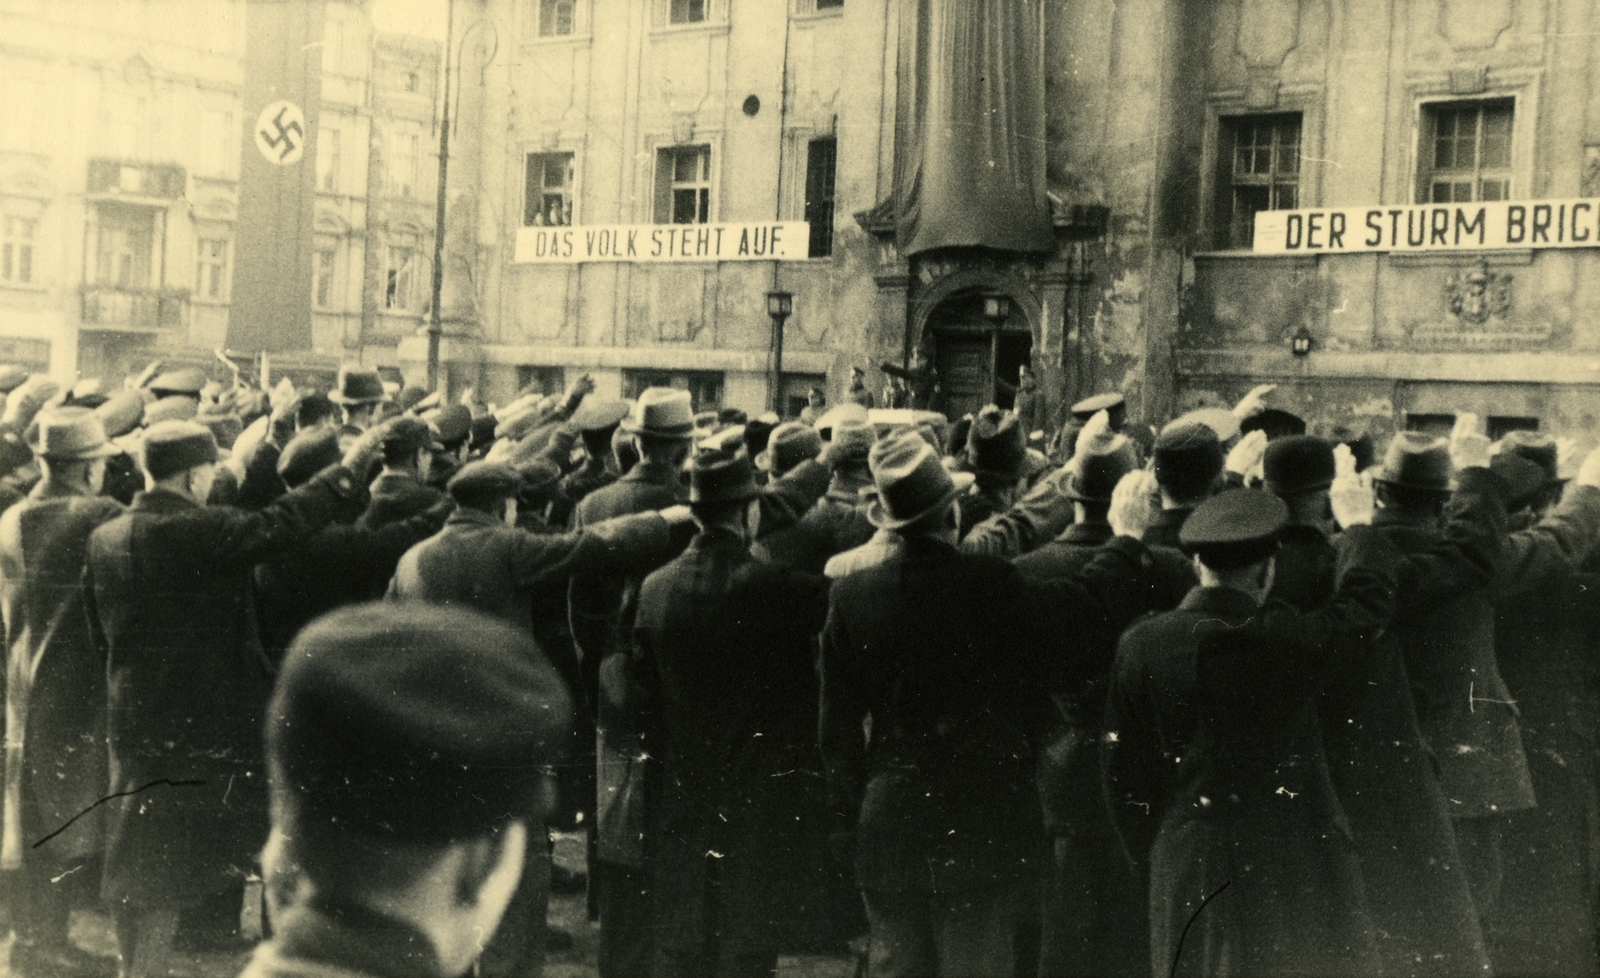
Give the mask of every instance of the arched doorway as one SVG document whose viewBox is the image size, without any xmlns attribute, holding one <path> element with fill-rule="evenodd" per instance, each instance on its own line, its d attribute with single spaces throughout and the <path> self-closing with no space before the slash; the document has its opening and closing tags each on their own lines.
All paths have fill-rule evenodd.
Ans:
<svg viewBox="0 0 1600 978">
<path fill-rule="evenodd" d="M 943 299 L 929 314 L 922 336 L 932 345 L 932 360 L 939 374 L 942 397 L 938 407 L 953 420 L 993 403 L 1008 409 L 1012 404 L 1021 366 L 1031 363 L 1034 330 L 1016 301 L 1008 302 L 1009 316 L 997 322 L 984 315 L 984 291 L 970 288 Z"/>
</svg>

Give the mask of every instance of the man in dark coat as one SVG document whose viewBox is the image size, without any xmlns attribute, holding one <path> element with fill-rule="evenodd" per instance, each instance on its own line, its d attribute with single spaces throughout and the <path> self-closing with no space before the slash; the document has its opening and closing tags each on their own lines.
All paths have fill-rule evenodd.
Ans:
<svg viewBox="0 0 1600 978">
<path fill-rule="evenodd" d="M 437 446 L 427 423 L 415 417 L 402 416 L 391 423 L 382 445 L 383 468 L 370 487 L 371 501 L 357 523 L 363 529 L 373 529 L 414 516 L 435 506 L 444 500 L 446 494 L 424 483 L 422 472 Z M 381 594 L 383 582 L 377 582 L 376 591 Z"/>
<path fill-rule="evenodd" d="M 630 408 L 625 401 L 598 401 L 588 398 L 571 418 L 568 424 L 579 433 L 584 446 L 584 458 L 580 467 L 562 477 L 560 490 L 553 503 L 548 520 L 554 527 L 566 528 L 572 524 L 575 509 L 589 494 L 616 481 L 621 473 L 611 448 L 612 439 Z"/>
<path fill-rule="evenodd" d="M 149 487 L 126 513 L 92 532 L 84 575 L 90 629 L 106 663 L 109 691 L 110 790 L 116 799 L 106 804 L 108 841 L 102 896 L 113 908 L 125 969 L 136 975 L 161 973 L 179 911 L 229 891 L 252 865 L 266 830 L 266 800 L 259 731 L 271 676 L 254 619 L 250 572 L 256 563 L 293 548 L 335 518 L 354 519 L 366 497 L 355 474 L 375 456 L 381 426 L 356 439 L 337 464 L 260 511 L 204 507 L 218 453 L 210 430 L 189 422 L 170 422 L 146 430 L 141 458 Z"/>
<path fill-rule="evenodd" d="M 1359 867 L 1318 738 L 1313 697 L 1325 674 L 1359 652 L 1361 638 L 1381 629 L 1394 609 L 1394 548 L 1370 529 L 1352 533 L 1333 600 L 1322 610 L 1305 616 L 1282 604 L 1262 605 L 1273 579 L 1272 558 L 1288 512 L 1281 500 L 1258 490 L 1232 489 L 1196 508 L 1180 537 L 1195 554 L 1201 583 L 1173 612 L 1158 614 L 1130 628 L 1119 644 L 1106 708 L 1104 754 L 1107 800 L 1128 854 L 1148 882 L 1153 975 L 1377 974 L 1380 964 L 1363 898 Z"/>
<path fill-rule="evenodd" d="M 1202 423 L 1173 423 L 1161 432 L 1156 441 L 1153 454 L 1155 479 L 1160 488 L 1162 511 L 1146 532 L 1144 543 L 1173 548 L 1178 547 L 1178 534 L 1189 514 L 1211 494 L 1224 466 L 1225 454 L 1215 431 Z"/>
<path fill-rule="evenodd" d="M 653 818 L 657 848 L 655 866 L 656 976 L 766 975 L 776 971 L 784 904 L 807 854 L 796 812 L 820 766 L 815 756 L 816 685 L 813 641 L 826 613 L 826 580 L 763 563 L 748 553 L 751 503 L 760 495 L 745 452 L 705 451 L 692 460 L 690 506 L 701 529 L 684 554 L 644 579 L 633 633 L 643 701 L 629 712 L 654 714 L 660 743 L 646 739 L 646 749 L 662 759 L 661 797 Z"/>
<path fill-rule="evenodd" d="M 939 410 L 937 405 L 941 391 L 938 371 L 928 360 L 920 347 L 913 355 L 912 361 L 908 367 L 890 363 L 880 364 L 880 370 L 887 376 L 902 381 L 906 387 L 909 403 L 890 405 L 896 407 L 908 407 L 915 410 Z"/>
<path fill-rule="evenodd" d="M 509 907 L 528 849 L 543 849 L 540 824 L 550 801 L 541 772 L 558 758 L 569 718 L 567 692 L 522 630 L 466 609 L 385 603 L 343 609 L 309 626 L 290 651 L 267 711 L 266 749 L 273 797 L 272 827 L 262 858 L 273 936 L 258 948 L 243 975 L 252 978 L 455 978 L 469 973 Z"/>
<path fill-rule="evenodd" d="M 823 497 L 793 525 L 764 535 L 751 549 L 757 558 L 820 576 L 831 556 L 865 544 L 875 531 L 866 517 L 866 502 L 861 493 L 872 485 L 867 462 L 868 452 L 875 438 L 874 428 L 864 421 L 842 420 L 834 427 L 832 439 L 820 459 L 832 471 L 829 486 Z"/>
<path fill-rule="evenodd" d="M 1081 686 L 1052 696 L 1058 715 L 1038 756 L 1037 782 L 1051 854 L 1042 889 L 1042 925 L 1039 978 L 1061 978 L 1074 974 L 1133 975 L 1145 971 L 1149 960 L 1146 900 L 1123 857 L 1100 793 L 1099 743 L 1107 677 L 1103 671 Z M 1063 580 L 1075 576 L 1094 559 L 1099 548 L 1114 536 L 1107 516 L 1117 483 L 1136 467 L 1135 448 L 1125 436 L 1108 433 L 1094 439 L 1073 458 L 1065 492 L 1074 500 L 1075 520 L 1057 539 L 1013 561 L 1019 573 L 1031 580 Z"/>
<path fill-rule="evenodd" d="M 1375 641 L 1326 678 L 1315 705 L 1333 784 L 1351 826 L 1386 974 L 1398 976 L 1481 974 L 1487 966 L 1481 929 L 1456 844 L 1446 799 L 1420 730 L 1401 651 L 1393 641 Z M 1336 474 L 1332 444 L 1320 439 L 1295 435 L 1268 444 L 1263 461 L 1265 488 L 1284 501 L 1290 513 L 1276 557 L 1271 598 L 1308 613 L 1324 607 L 1334 594 L 1339 551 L 1327 536 L 1328 494 Z M 1469 488 L 1454 505 L 1448 531 L 1436 548 L 1403 557 L 1397 566 L 1398 586 L 1408 602 L 1437 601 L 1483 583 L 1498 542 L 1490 502 Z"/>
<path fill-rule="evenodd" d="M 1600 516 L 1596 453 L 1586 459 L 1571 484 L 1559 477 L 1557 445 L 1548 435 L 1518 432 L 1508 435 L 1490 467 L 1507 475 L 1516 512 L 1496 583 L 1496 659 L 1518 712 L 1537 807 L 1514 813 L 1506 819 L 1505 880 L 1499 903 L 1486 914 L 1484 930 L 1495 972 L 1508 975 L 1594 975 L 1600 968 L 1596 930 L 1600 920 L 1600 752 L 1594 639 L 1600 618 L 1600 578 L 1578 571 L 1593 553 Z"/>
<path fill-rule="evenodd" d="M 107 458 L 121 451 L 107 442 L 99 418 L 86 407 L 42 411 L 32 448 L 44 476 L 26 499 L 0 516 L 0 607 L 6 635 L 4 831 L 0 857 L 17 936 L 11 952 L 11 968 L 27 975 L 110 975 L 115 963 L 80 952 L 68 939 L 68 917 L 73 905 L 98 905 L 95 881 L 104 843 L 104 818 L 95 806 L 105 793 L 107 773 L 104 665 L 89 635 L 81 581 L 90 532 L 124 512 L 117 502 L 98 496 Z"/>
<path fill-rule="evenodd" d="M 414 545 L 439 530 L 455 506 L 447 496 L 416 515 L 375 527 L 332 523 L 295 548 L 258 564 L 254 571 L 257 612 L 264 650 L 272 663 L 280 662 L 294 636 L 312 620 L 337 608 L 378 598 L 383 594 L 373 582 L 388 583 L 400 558 Z M 295 437 L 281 453 L 277 475 L 288 490 L 296 489 L 340 458 L 336 431 L 328 426 Z"/>
<path fill-rule="evenodd" d="M 1446 505 L 1460 506 L 1465 498 L 1481 495 L 1490 505 L 1495 526 L 1493 549 L 1483 554 L 1488 572 L 1481 583 L 1428 602 L 1402 592 L 1389 635 L 1397 642 L 1404 657 L 1421 731 L 1440 768 L 1442 789 L 1450 804 L 1457 842 L 1480 916 L 1493 906 L 1500 883 L 1502 834 L 1507 813 L 1533 808 L 1535 801 L 1514 703 L 1495 662 L 1493 576 L 1506 532 L 1505 483 L 1487 470 L 1489 441 L 1471 430 L 1477 418 L 1462 413 L 1449 443 L 1407 431 L 1396 435 L 1374 480 L 1379 507 L 1372 524 L 1407 556 L 1435 548 L 1446 532 Z M 1457 469 L 1454 501 L 1450 489 L 1452 469 Z"/>
<path fill-rule="evenodd" d="M 871 511 L 874 523 L 904 539 L 893 558 L 834 580 L 822 643 L 821 743 L 839 832 L 838 847 L 851 855 L 873 933 L 869 968 L 874 975 L 1012 975 L 1019 888 L 1041 843 L 1031 744 L 1051 707 L 1043 693 L 1085 680 L 1106 661 L 1118 631 L 1139 608 L 1145 549 L 1135 538 L 1109 542 L 1078 578 L 1052 583 L 1027 582 L 1004 560 L 961 553 L 956 547 L 955 484 L 930 446 L 912 431 L 890 434 L 873 445 L 870 462 L 879 496 Z M 870 739 L 862 730 L 870 715 Z"/>
<path fill-rule="evenodd" d="M 874 394 L 864 385 L 864 370 L 858 366 L 853 366 L 845 398 L 846 402 L 856 404 L 864 408 L 872 409 L 876 406 Z"/>
</svg>

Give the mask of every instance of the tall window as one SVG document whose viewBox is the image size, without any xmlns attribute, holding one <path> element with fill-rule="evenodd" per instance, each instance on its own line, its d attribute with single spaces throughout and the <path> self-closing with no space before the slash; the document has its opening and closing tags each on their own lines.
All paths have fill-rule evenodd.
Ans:
<svg viewBox="0 0 1600 978">
<path fill-rule="evenodd" d="M 0 281 L 18 284 L 32 283 L 33 279 L 33 258 L 37 221 L 33 219 L 8 215 L 3 218 L 3 235 L 0 239 Z"/>
<path fill-rule="evenodd" d="M 814 258 L 831 255 L 834 225 L 835 179 L 837 144 L 834 137 L 810 140 L 808 147 L 804 216 L 810 227 L 809 255 Z"/>
<path fill-rule="evenodd" d="M 693 224 L 710 222 L 710 147 L 706 145 L 669 147 L 658 150 L 655 210 L 655 223 Z"/>
<path fill-rule="evenodd" d="M 540 36 L 560 36 L 574 34 L 574 0 L 540 0 L 538 29 Z"/>
<path fill-rule="evenodd" d="M 1419 201 L 1439 203 L 1506 200 L 1510 195 L 1511 144 L 1514 104 L 1511 98 L 1430 104 L 1424 107 L 1421 178 L 1419 182 Z"/>
<path fill-rule="evenodd" d="M 422 283 L 424 276 L 420 253 L 414 242 L 388 246 L 387 250 L 385 278 L 384 308 L 399 311 L 405 311 L 420 308 Z"/>
<path fill-rule="evenodd" d="M 315 254 L 313 291 L 314 295 L 314 307 L 324 309 L 328 308 L 333 304 L 334 292 L 334 278 L 336 254 L 335 250 L 319 248 Z"/>
<path fill-rule="evenodd" d="M 673 24 L 694 23 L 706 21 L 706 9 L 708 0 L 670 0 L 669 15 L 669 22 Z"/>
<path fill-rule="evenodd" d="M 1299 206 L 1299 178 L 1301 117 L 1299 113 L 1222 118 L 1219 128 L 1219 170 L 1216 224 L 1220 247 L 1246 248 L 1252 244 L 1254 215 L 1263 210 L 1292 209 Z"/>
<path fill-rule="evenodd" d="M 319 172 L 318 185 L 324 191 L 337 192 L 339 188 L 339 172 L 341 165 L 341 132 L 338 128 L 325 127 L 318 133 L 318 168 Z"/>
<path fill-rule="evenodd" d="M 572 224 L 572 200 L 574 165 L 574 155 L 570 153 L 533 153 L 526 156 L 524 219 L 524 226 L 563 226 Z"/>
<path fill-rule="evenodd" d="M 214 238 L 200 238 L 198 244 L 196 295 L 201 298 L 221 301 L 227 298 L 226 280 L 228 245 L 226 239 Z"/>
<path fill-rule="evenodd" d="M 148 288 L 152 281 L 152 262 L 154 235 L 154 219 L 149 209 L 103 204 L 98 209 L 96 231 L 95 284 L 127 288 Z"/>
</svg>

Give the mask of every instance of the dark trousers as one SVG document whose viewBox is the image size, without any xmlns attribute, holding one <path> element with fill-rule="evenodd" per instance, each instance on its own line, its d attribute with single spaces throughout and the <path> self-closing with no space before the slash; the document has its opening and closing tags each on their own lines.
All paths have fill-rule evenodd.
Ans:
<svg viewBox="0 0 1600 978">
<path fill-rule="evenodd" d="M 1116 837 L 1110 832 L 1085 831 L 1054 837 L 1051 861 L 1042 886 L 1042 932 L 1038 971 L 1040 978 L 1065 978 L 1084 975 L 1112 977 L 1148 975 L 1150 964 L 1147 894 L 1142 894 Z"/>
<path fill-rule="evenodd" d="M 598 973 L 601 978 L 648 978 L 653 974 L 654 953 L 652 899 L 648 870 L 611 862 L 601 861 L 591 865 L 591 886 L 598 880 L 598 901 L 600 920 L 598 947 Z"/>
<path fill-rule="evenodd" d="M 871 978 L 982 978 L 1013 975 L 1015 968 L 1015 944 L 1018 889 L 1014 882 L 987 889 L 952 893 L 863 891 L 863 898 L 871 930 L 868 971 Z"/>
</svg>

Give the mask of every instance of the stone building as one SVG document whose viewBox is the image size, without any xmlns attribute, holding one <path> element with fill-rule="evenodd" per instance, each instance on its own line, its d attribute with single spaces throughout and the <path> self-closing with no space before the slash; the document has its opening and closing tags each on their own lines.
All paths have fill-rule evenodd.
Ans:
<svg viewBox="0 0 1600 978">
<path fill-rule="evenodd" d="M 242 103 L 246 50 L 246 4 L 240 0 L 212 0 L 200 16 L 188 0 L 52 3 L 9 3 L 0 9 L 0 99 L 8 108 L 0 132 L 0 362 L 17 362 L 55 375 L 118 378 L 157 357 L 227 373 L 211 351 L 228 346 L 240 185 L 241 142 L 250 136 Z M 273 374 L 323 382 L 347 359 L 394 367 L 396 342 L 420 328 L 429 293 L 436 172 L 434 116 L 440 45 L 423 39 L 375 34 L 366 0 L 324 3 L 319 115 L 310 121 L 315 145 L 303 164 L 316 167 L 311 295 L 294 297 L 312 309 L 312 347 L 272 355 Z"/>
</svg>

